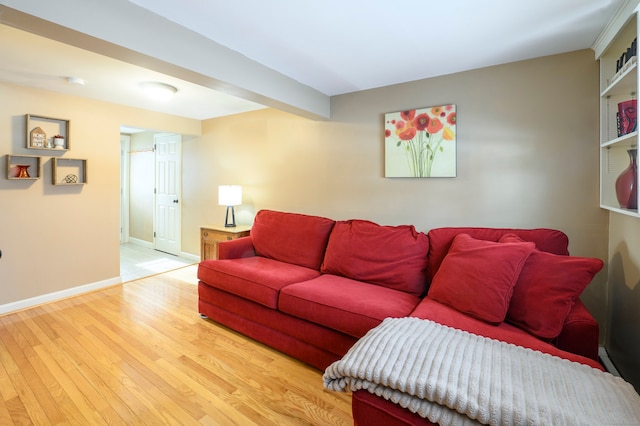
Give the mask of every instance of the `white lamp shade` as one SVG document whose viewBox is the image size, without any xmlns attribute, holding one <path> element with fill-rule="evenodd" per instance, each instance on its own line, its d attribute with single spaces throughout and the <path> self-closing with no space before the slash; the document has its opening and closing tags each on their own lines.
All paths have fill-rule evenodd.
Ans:
<svg viewBox="0 0 640 426">
<path fill-rule="evenodd" d="M 224 206 L 236 206 L 242 204 L 242 187 L 238 185 L 224 185 L 218 187 L 218 204 Z"/>
</svg>

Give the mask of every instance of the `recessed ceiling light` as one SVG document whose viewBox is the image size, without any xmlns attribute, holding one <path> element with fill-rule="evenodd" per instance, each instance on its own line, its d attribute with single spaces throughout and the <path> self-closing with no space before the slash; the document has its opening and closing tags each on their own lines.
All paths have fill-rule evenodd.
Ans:
<svg viewBox="0 0 640 426">
<path fill-rule="evenodd" d="M 177 91 L 176 87 L 166 84 L 158 82 L 144 82 L 139 84 L 146 95 L 150 98 L 157 101 L 167 101 L 173 97 Z"/>
</svg>

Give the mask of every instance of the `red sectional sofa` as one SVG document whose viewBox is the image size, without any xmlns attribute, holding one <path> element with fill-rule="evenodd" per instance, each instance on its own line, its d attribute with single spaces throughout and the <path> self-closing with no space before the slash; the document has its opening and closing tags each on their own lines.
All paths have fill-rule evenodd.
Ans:
<svg viewBox="0 0 640 426">
<path fill-rule="evenodd" d="M 568 256 L 568 237 L 560 231 L 548 229 L 444 228 L 430 230 L 427 234 L 416 231 L 413 226 L 381 226 L 365 220 L 336 221 L 323 217 L 264 210 L 256 215 L 250 237 L 219 243 L 219 259 L 200 262 L 198 270 L 199 311 L 201 315 L 231 328 L 322 370 L 343 356 L 356 341 L 385 318 L 411 316 L 428 319 L 477 334 L 545 352 L 598 368 L 598 325 L 579 299 L 581 292 L 602 267 L 601 260 Z M 366 391 L 353 393 L 353 415 L 356 424 L 399 424 L 430 424 L 426 420 Z"/>
</svg>

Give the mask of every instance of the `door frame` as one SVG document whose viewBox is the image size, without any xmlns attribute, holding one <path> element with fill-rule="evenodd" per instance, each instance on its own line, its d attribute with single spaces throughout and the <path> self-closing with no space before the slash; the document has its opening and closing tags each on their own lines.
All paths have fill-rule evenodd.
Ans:
<svg viewBox="0 0 640 426">
<path fill-rule="evenodd" d="M 130 150 L 130 135 L 120 134 L 120 243 L 125 243 L 129 241 L 129 190 L 130 172 L 129 168 L 130 162 L 129 154 Z"/>
</svg>

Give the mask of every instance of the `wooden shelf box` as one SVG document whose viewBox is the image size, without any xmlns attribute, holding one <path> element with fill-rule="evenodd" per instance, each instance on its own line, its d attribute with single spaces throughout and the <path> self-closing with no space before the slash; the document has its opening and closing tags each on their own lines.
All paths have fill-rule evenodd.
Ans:
<svg viewBox="0 0 640 426">
<path fill-rule="evenodd" d="M 26 114 L 26 148 L 31 149 L 43 150 L 66 151 L 70 149 L 70 124 L 69 120 Z M 53 138 L 56 134 L 63 137 L 64 143 L 61 148 L 55 148 Z"/>
<path fill-rule="evenodd" d="M 15 155 L 6 154 L 6 168 L 7 172 L 6 177 L 10 180 L 36 180 L 40 178 L 41 162 L 41 157 L 37 156 Z M 18 177 L 19 169 L 18 165 L 29 165 L 28 169 L 29 177 Z"/>
<path fill-rule="evenodd" d="M 52 160 L 52 185 L 82 185 L 87 183 L 87 160 L 83 159 L 57 158 L 55 156 Z"/>
</svg>

